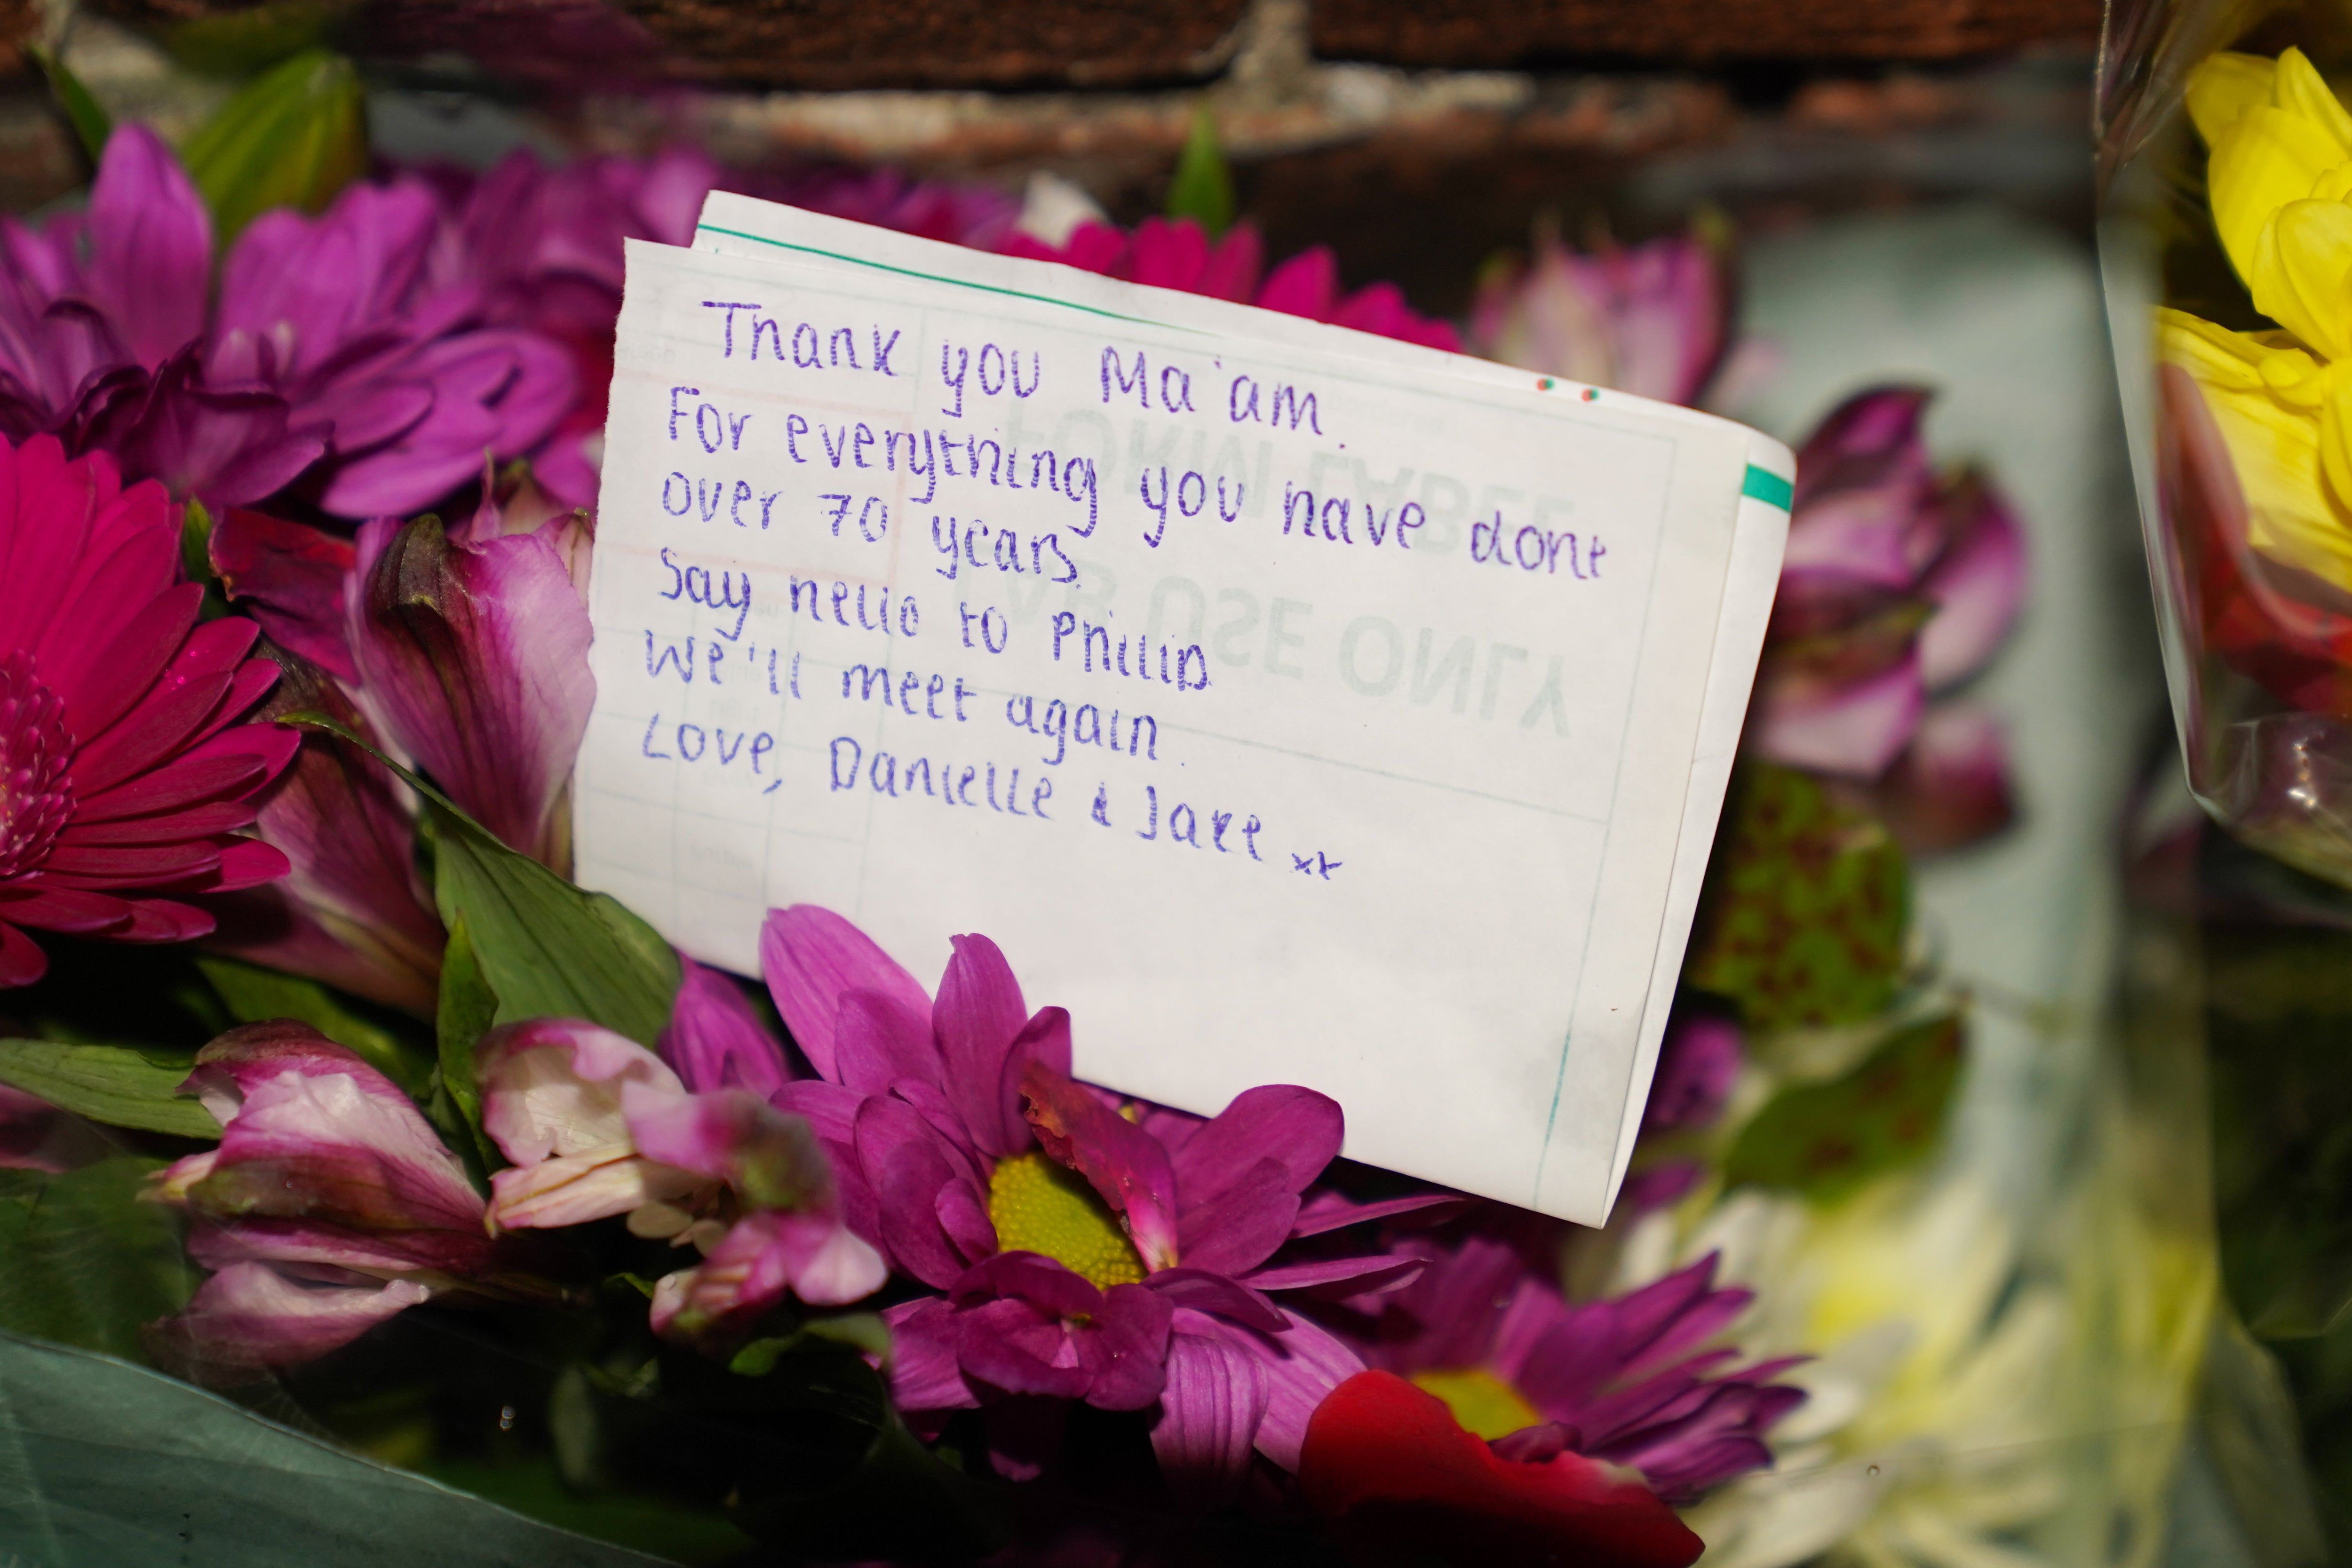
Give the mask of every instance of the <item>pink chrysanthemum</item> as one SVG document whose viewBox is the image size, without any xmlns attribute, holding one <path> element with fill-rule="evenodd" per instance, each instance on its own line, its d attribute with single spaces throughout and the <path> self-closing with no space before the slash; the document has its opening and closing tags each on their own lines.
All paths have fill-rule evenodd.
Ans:
<svg viewBox="0 0 2352 1568">
<path fill-rule="evenodd" d="M 20 927 L 127 942 L 182 941 L 208 933 L 213 918 L 177 896 L 251 887 L 288 871 L 280 852 L 237 834 L 256 815 L 248 798 L 290 761 L 298 737 L 275 726 L 236 722 L 271 685 L 276 666 L 246 657 L 257 627 L 238 617 L 197 624 L 202 589 L 178 581 L 179 515 L 156 482 L 123 489 L 112 460 L 101 454 L 68 461 L 58 440 L 43 436 L 15 448 L 0 441 L 0 986 L 29 984 L 46 972 L 46 956 Z"/>
</svg>

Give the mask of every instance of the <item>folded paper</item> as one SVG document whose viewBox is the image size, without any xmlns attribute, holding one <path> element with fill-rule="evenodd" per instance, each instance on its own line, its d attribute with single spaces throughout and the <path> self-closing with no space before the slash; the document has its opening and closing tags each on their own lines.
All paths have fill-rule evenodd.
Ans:
<svg viewBox="0 0 2352 1568">
<path fill-rule="evenodd" d="M 729 195 L 715 195 L 690 251 L 632 241 L 607 429 L 592 603 L 597 699 L 575 782 L 578 879 L 622 898 L 696 958 L 753 973 L 762 911 L 807 901 L 847 914 L 919 974 L 943 963 L 950 932 L 987 931 L 1014 958 L 1037 998 L 1070 1009 L 1080 1077 L 1203 1114 L 1255 1083 L 1297 1082 L 1341 1101 L 1349 1156 L 1591 1224 L 1604 1219 L 1633 1141 L 1738 736 L 1785 538 L 1791 458 L 1765 437 L 1694 412 L 1255 310 L 940 245 Z"/>
</svg>

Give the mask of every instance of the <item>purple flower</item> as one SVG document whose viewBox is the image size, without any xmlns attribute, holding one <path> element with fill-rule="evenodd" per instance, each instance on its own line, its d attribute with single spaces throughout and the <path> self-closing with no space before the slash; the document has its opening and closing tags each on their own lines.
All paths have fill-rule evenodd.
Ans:
<svg viewBox="0 0 2352 1568">
<path fill-rule="evenodd" d="M 819 1305 L 860 1300 L 880 1287 L 887 1272 L 880 1256 L 841 1226 L 830 1168 L 804 1123 L 740 1087 L 690 1094 L 659 1058 L 609 1030 L 576 1020 L 543 1019 L 494 1028 L 476 1047 L 485 1131 L 514 1164 L 492 1176 L 491 1224 L 506 1229 L 551 1228 L 626 1214 L 632 1233 L 699 1247 L 703 1261 L 658 1281 L 651 1314 L 655 1331 L 681 1339 L 726 1342 L 744 1331 L 789 1291 Z"/>
<path fill-rule="evenodd" d="M 198 1095 L 225 1129 L 219 1144 L 157 1172 L 148 1196 L 185 1209 L 193 1219 L 188 1253 L 214 1273 L 182 1312 L 150 1328 L 151 1345 L 170 1363 L 206 1381 L 234 1381 L 309 1360 L 352 1340 L 380 1321 L 446 1289 L 495 1288 L 500 1249 L 483 1229 L 484 1202 L 407 1096 L 348 1050 L 303 1025 L 283 1020 L 238 1027 L 204 1047 L 182 1091 Z"/>
<path fill-rule="evenodd" d="M 562 872 L 569 865 L 569 817 L 558 811 L 595 696 L 587 659 L 589 616 L 572 573 L 580 557 L 578 517 L 567 514 L 527 533 L 489 535 L 479 519 L 457 535 L 429 516 L 406 524 L 383 517 L 362 527 L 353 573 L 345 582 L 345 630 L 361 683 L 354 696 L 383 732 L 458 804 L 505 842 Z"/>
<path fill-rule="evenodd" d="M 683 979 L 669 1024 L 656 1044 L 662 1060 L 674 1069 L 688 1089 L 698 1093 L 742 1087 L 763 1099 L 772 1099 L 794 1075 L 780 1043 L 771 1035 L 732 979 L 679 954 Z"/>
<path fill-rule="evenodd" d="M 1645 1133 L 1707 1124 L 1720 1115 L 1745 1062 L 1741 1031 L 1736 1022 L 1708 1014 L 1676 1016 L 1671 1023 L 1662 1045 L 1643 1124 Z"/>
<path fill-rule="evenodd" d="M 1724 357 L 1731 320 L 1732 276 L 1717 248 L 1697 236 L 1664 237 L 1628 248 L 1607 244 L 1592 255 L 1579 255 L 1549 233 L 1538 234 L 1532 264 L 1507 258 L 1481 279 L 1470 321 L 1471 352 L 1522 368 L 1675 404 L 1696 405 Z"/>
<path fill-rule="evenodd" d="M 1799 452 L 1792 523 L 1748 740 L 1752 750 L 1775 761 L 1865 781 L 1884 775 L 1918 731 L 1929 697 L 1975 674 L 2004 638 L 2022 601 L 2027 566 L 2021 532 L 2002 497 L 1978 478 L 1937 479 L 1918 429 L 1930 394 L 1915 388 L 1881 388 L 1857 395 L 1831 414 Z"/>
<path fill-rule="evenodd" d="M 1152 1436 L 1172 1485 L 1198 1496 L 1227 1493 L 1246 1469 L 1251 1447 L 1291 1467 L 1315 1403 L 1361 1363 L 1329 1333 L 1277 1308 L 1266 1291 L 1316 1289 L 1354 1295 L 1402 1283 L 1418 1261 L 1382 1257 L 1281 1260 L 1285 1244 L 1395 1209 L 1326 1205 L 1302 1218 L 1301 1195 L 1340 1147 L 1341 1112 L 1328 1098 L 1295 1087 L 1250 1089 L 1211 1121 L 1160 1110 L 1131 1121 L 1107 1096 L 1070 1079 L 1070 1018 L 1057 1006 L 1030 1014 L 1003 955 L 983 936 L 958 936 L 935 1003 L 908 973 L 841 916 L 807 905 L 771 912 L 762 939 L 763 967 L 780 1010 L 819 1079 L 783 1086 L 777 1101 L 807 1116 L 841 1170 L 848 1223 L 936 1293 L 891 1309 L 893 1394 L 904 1409 L 929 1414 L 1031 1395 L 1082 1400 L 1106 1409 L 1156 1409 Z"/>
<path fill-rule="evenodd" d="M 351 186 L 318 219 L 276 211 L 254 222 L 221 258 L 218 308 L 208 309 L 215 252 L 210 222 L 192 182 L 151 131 L 126 125 L 108 142 L 86 219 L 59 219 L 37 233 L 6 219 L 0 244 L 0 430 L 16 437 L 53 431 L 76 449 L 106 447 L 134 475 L 152 475 L 218 508 L 263 499 L 315 468 L 310 486 L 325 510 L 350 518 L 420 509 L 473 476 L 486 449 L 502 458 L 524 454 L 548 437 L 574 397 L 573 374 L 560 345 L 534 332 L 485 321 L 478 288 L 429 266 L 442 237 L 439 207 L 421 180 Z"/>
<path fill-rule="evenodd" d="M 1762 1434 L 1806 1397 L 1801 1390 L 1769 1381 L 1789 1360 L 1729 1370 L 1736 1351 L 1706 1348 L 1747 1309 L 1750 1291 L 1713 1288 L 1714 1256 L 1644 1288 L 1608 1300 L 1571 1304 L 1512 1247 L 1487 1237 L 1473 1237 L 1448 1250 L 1432 1250 L 1425 1271 L 1393 1297 L 1365 1356 L 1444 1399 L 1465 1429 L 1489 1440 L 1502 1458 L 1537 1462 L 1564 1452 L 1634 1468 L 1668 1502 L 1683 1502 L 1738 1474 L 1771 1463 Z"/>
</svg>

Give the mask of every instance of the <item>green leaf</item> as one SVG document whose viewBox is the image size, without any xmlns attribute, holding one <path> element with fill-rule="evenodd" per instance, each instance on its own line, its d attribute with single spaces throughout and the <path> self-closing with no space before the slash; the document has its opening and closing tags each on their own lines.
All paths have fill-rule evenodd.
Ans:
<svg viewBox="0 0 2352 1568">
<path fill-rule="evenodd" d="M 462 911 L 450 921 L 441 974 L 437 1026 L 439 1082 L 475 1142 L 486 1167 L 494 1169 L 500 1162 L 482 1130 L 479 1090 L 474 1055 L 475 1045 L 493 1024 L 499 999 L 483 976 Z"/>
<path fill-rule="evenodd" d="M 177 1089 L 193 1067 L 192 1058 L 146 1054 L 127 1047 L 0 1038 L 0 1082 L 37 1096 L 63 1109 L 105 1124 L 211 1141 L 220 1138 L 220 1125 L 198 1100 L 178 1097 Z"/>
<path fill-rule="evenodd" d="M 0 1539 L 20 1562 L 41 1568 L 379 1568 L 389 1562 L 446 1568 L 656 1568 L 663 1560 L 552 1528 L 431 1480 L 381 1465 L 257 1416 L 227 1400 L 125 1362 L 5 1333 L 0 1340 Z"/>
<path fill-rule="evenodd" d="M 1934 1146 L 1959 1073 L 1962 1056 L 1962 1021 L 1956 1014 L 1902 1029 L 1844 1076 L 1828 1082 L 1793 1086 L 1774 1097 L 1740 1130 L 1725 1161 L 1726 1185 L 1750 1184 L 1796 1190 L 1816 1204 L 1834 1203 L 1878 1176 L 1918 1163 Z"/>
<path fill-rule="evenodd" d="M 1234 223 L 1236 208 L 1233 174 L 1219 141 L 1213 116 L 1205 103 L 1196 110 L 1187 140 L 1180 156 L 1167 197 L 1166 213 L 1170 218 L 1193 218 L 1213 240 L 1221 237 Z"/>
<path fill-rule="evenodd" d="M 892 1345 L 887 1325 L 877 1314 L 860 1312 L 813 1319 L 790 1335 L 756 1339 L 736 1352 L 728 1364 L 730 1371 L 740 1376 L 761 1377 L 771 1373 L 784 1355 L 814 1348 L 814 1342 L 823 1341 L 851 1347 L 861 1353 L 887 1359 Z"/>
<path fill-rule="evenodd" d="M 172 25 L 163 37 L 164 47 L 175 61 L 194 71 L 219 77 L 244 78 L 267 69 L 291 56 L 323 44 L 337 13 L 351 9 L 348 0 L 266 0 L 234 9 L 213 9 Z"/>
<path fill-rule="evenodd" d="M 197 965 L 239 1024 L 284 1017 L 306 1023 L 331 1040 L 349 1048 L 414 1098 L 428 1089 L 432 1064 L 396 1035 L 362 1015 L 320 982 L 223 957 L 207 955 L 196 959 Z"/>
<path fill-rule="evenodd" d="M 772 1344 L 736 1372 L 693 1352 L 666 1347 L 657 1376 L 639 1397 L 599 1394 L 599 1442 L 617 1475 L 643 1475 L 658 1467 L 709 1497 L 724 1500 L 736 1523 L 761 1542 L 787 1549 L 794 1559 L 969 1560 L 1003 1543 L 1013 1522 L 1012 1489 L 978 1481 L 932 1451 L 908 1428 L 888 1400 L 883 1381 L 854 1345 L 805 1330 Z"/>
<path fill-rule="evenodd" d="M 46 75 L 55 99 L 93 165 L 100 161 L 113 127 L 110 117 L 77 77 L 51 49 L 36 45 L 27 50 Z"/>
<path fill-rule="evenodd" d="M 189 138 L 181 152 L 189 174 L 213 211 L 217 244 L 225 250 L 254 218 L 273 208 L 290 207 L 316 214 L 364 170 L 368 154 L 363 89 L 351 61 L 325 49 L 309 49 L 281 64 L 239 90 Z"/>
<path fill-rule="evenodd" d="M 181 556 L 184 570 L 190 581 L 211 585 L 219 581 L 209 558 L 209 543 L 214 523 L 207 510 L 198 498 L 190 497 L 184 504 L 181 541 Z"/>
<path fill-rule="evenodd" d="M 1861 1023 L 1885 1010 L 1901 987 L 1908 900 L 1907 864 L 1889 831 L 1874 816 L 1832 797 L 1817 781 L 1800 771 L 1750 763 L 1739 770 L 1717 837 L 1683 977 L 1690 985 L 1736 1000 L 1748 1026 L 1761 1031 Z"/>
<path fill-rule="evenodd" d="M 436 902 L 446 927 L 466 921 L 473 956 L 496 1001 L 495 1023 L 553 1016 L 585 1018 L 651 1047 L 668 1021 L 682 976 L 677 954 L 653 929 L 609 895 L 583 891 L 499 841 L 421 778 L 375 751 L 345 727 L 321 713 L 298 712 L 282 715 L 279 721 L 333 732 L 380 758 L 425 798 L 425 820 L 434 846 Z"/>
<path fill-rule="evenodd" d="M 163 1167 L 163 1161 L 122 1154 L 61 1174 L 26 1171 L 0 1171 L 0 1328 L 129 1358 L 142 1356 L 140 1331 L 144 1324 L 180 1310 L 194 1289 L 196 1275 L 184 1258 L 178 1217 L 171 1208 L 140 1200 L 149 1173 Z"/>
<path fill-rule="evenodd" d="M 549 1016 L 580 1017 L 597 1023 L 650 1047 L 667 1025 L 682 975 L 676 953 L 654 930 L 609 895 L 583 891 L 502 844 L 459 812 L 428 797 L 427 812 L 435 840 L 436 900 L 446 926 L 465 920 L 480 973 L 497 997 L 496 1023 Z"/>
</svg>

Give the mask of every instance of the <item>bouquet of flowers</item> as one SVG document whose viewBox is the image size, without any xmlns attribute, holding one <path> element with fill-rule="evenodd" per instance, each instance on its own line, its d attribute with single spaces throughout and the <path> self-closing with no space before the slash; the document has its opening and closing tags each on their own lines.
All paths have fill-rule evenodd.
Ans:
<svg viewBox="0 0 2352 1568">
<path fill-rule="evenodd" d="M 1686 1564 L 1704 1545 L 1760 1568 L 1847 1542 L 1870 1563 L 1919 1500 L 1888 1485 L 1795 1530 L 1736 1482 L 1791 1457 L 1886 1449 L 1889 1398 L 1968 1403 L 2051 1345 L 2045 1312 L 1931 1375 L 1885 1345 L 1818 1335 L 1821 1271 L 1925 1213 L 1983 1267 L 1952 1320 L 1985 1311 L 2006 1254 L 1979 1197 L 1920 1185 L 1966 1057 L 1966 999 L 1937 980 L 1908 928 L 1906 857 L 1997 832 L 2011 810 L 1998 721 L 1950 693 L 2000 646 L 2025 588 L 2021 536 L 1996 486 L 1929 461 L 1918 388 L 1866 391 L 1827 418 L 1801 456 L 1790 555 L 1738 782 L 1620 1223 L 1592 1234 L 1345 1163 L 1340 1107 L 1307 1087 L 1261 1086 L 1202 1119 L 1075 1080 L 1068 1013 L 1024 998 L 1013 961 L 984 935 L 942 933 L 933 986 L 826 909 L 770 910 L 756 978 L 698 966 L 615 900 L 570 883 L 567 784 L 593 694 L 582 585 L 594 544 L 595 464 L 626 235 L 682 243 L 719 171 L 694 152 L 457 172 L 366 166 L 340 61 L 304 55 L 265 75 L 177 153 L 143 126 L 82 122 L 97 167 L 85 210 L 0 227 L 0 1379 L 58 1397 L 19 1434 L 162 1452 L 164 1423 L 270 1455 L 289 1426 L 341 1451 L 278 1460 L 360 1510 L 477 1510 L 443 1530 L 454 1553 L 524 1541 L 511 1514 L 336 1469 L 391 1464 L 598 1541 L 688 1562 L 983 1557 L 1004 1563 L 1309 1561 Z M 852 217 L 1453 349 L 1465 340 L 1382 283 L 1346 293 L 1328 250 L 1267 264 L 1255 232 L 1183 197 L 1163 220 L 1045 226 L 991 192 L 833 172 L 757 180 L 760 193 Z M 1471 351 L 1685 402 L 1701 396 L 1731 337 L 1731 261 L 1718 236 L 1574 253 L 1549 238 L 1486 279 L 1467 331 Z M 111 1517 L 66 1527 L 147 1555 L 193 1517 L 184 1491 L 118 1483 Z"/>
</svg>

